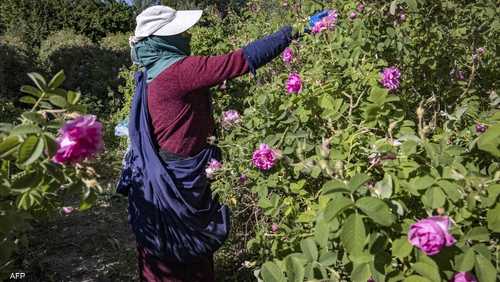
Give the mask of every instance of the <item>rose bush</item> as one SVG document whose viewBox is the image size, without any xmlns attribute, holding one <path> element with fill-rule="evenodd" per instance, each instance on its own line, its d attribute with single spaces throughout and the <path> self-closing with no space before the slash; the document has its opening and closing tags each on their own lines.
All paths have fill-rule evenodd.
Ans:
<svg viewBox="0 0 500 282">
<path fill-rule="evenodd" d="M 288 53 L 257 72 L 256 78 L 249 77 L 227 82 L 224 88 L 215 90 L 216 120 L 224 121 L 224 111 L 238 111 L 240 122 L 221 132 L 218 144 L 224 151 L 224 168 L 211 186 L 233 209 L 234 244 L 247 243 L 244 257 L 235 251 L 234 257 L 245 258 L 242 267 L 251 270 L 259 281 L 460 281 L 464 279 L 490 282 L 497 281 L 500 222 L 500 161 L 500 98 L 497 93 L 498 63 L 494 40 L 499 34 L 495 1 L 468 2 L 408 0 L 384 1 L 265 1 L 253 0 L 241 15 L 230 14 L 223 21 L 213 18 L 193 30 L 193 50 L 205 55 L 223 53 L 243 46 L 251 40 L 276 30 L 283 24 L 292 23 L 299 30 L 310 27 L 309 16 L 325 9 L 336 12 L 318 25 L 314 34 L 307 35 L 292 44 L 293 61 Z M 461 70 L 463 79 L 457 79 L 453 70 Z M 349 17 L 354 10 L 357 17 Z"/>
<path fill-rule="evenodd" d="M 101 188 L 96 180 L 97 174 L 87 160 L 103 148 L 101 126 L 94 116 L 79 116 L 86 109 L 78 103 L 81 93 L 60 88 L 65 78 L 64 74 L 61 70 L 48 83 L 39 73 L 29 73 L 30 77 L 35 86 L 25 85 L 20 90 L 27 95 L 21 97 L 20 101 L 32 108 L 23 112 L 16 122 L 0 124 L 0 279 L 7 278 L 12 270 L 12 256 L 19 246 L 26 246 L 26 232 L 29 228 L 30 220 L 52 214 L 57 211 L 70 214 L 76 208 L 64 205 L 65 196 L 77 193 L 81 194 L 79 210 L 89 209 Z M 59 137 L 56 136 L 59 130 Z"/>
</svg>

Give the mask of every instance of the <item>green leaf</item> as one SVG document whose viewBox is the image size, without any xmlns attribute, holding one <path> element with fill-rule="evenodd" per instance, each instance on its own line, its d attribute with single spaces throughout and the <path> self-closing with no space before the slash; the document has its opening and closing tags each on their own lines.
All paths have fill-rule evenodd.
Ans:
<svg viewBox="0 0 500 282">
<path fill-rule="evenodd" d="M 34 112 L 24 112 L 22 115 L 22 117 L 26 118 L 26 119 L 31 121 L 37 124 L 44 124 L 46 120 L 41 114 Z"/>
<path fill-rule="evenodd" d="M 38 159 L 42 155 L 44 147 L 44 143 L 43 139 L 37 136 L 32 135 L 27 138 L 21 145 L 19 149 L 18 156 L 18 162 L 23 165 L 28 165 L 32 163 Z"/>
<path fill-rule="evenodd" d="M 49 158 L 50 157 L 54 156 L 58 149 L 58 146 L 55 139 L 51 136 L 45 133 L 44 138 Z"/>
<path fill-rule="evenodd" d="M 417 275 L 412 275 L 402 280 L 405 282 L 432 282 L 432 281 L 424 277 Z"/>
<path fill-rule="evenodd" d="M 37 100 L 34 98 L 30 96 L 24 96 L 19 99 L 19 102 L 29 104 L 35 104 Z"/>
<path fill-rule="evenodd" d="M 463 254 L 460 254 L 455 257 L 455 270 L 461 272 L 466 272 L 471 271 L 474 266 L 475 256 L 474 250 L 472 248 L 468 248 Z"/>
<path fill-rule="evenodd" d="M 488 186 L 488 196 L 486 200 L 485 201 L 485 206 L 490 207 L 494 205 L 497 201 L 497 199 L 500 194 L 500 184 L 493 184 Z"/>
<path fill-rule="evenodd" d="M 328 222 L 334 219 L 340 212 L 354 204 L 351 199 L 345 197 L 341 195 L 339 195 L 329 202 L 324 212 L 324 219 Z"/>
<path fill-rule="evenodd" d="M 366 239 L 366 232 L 364 224 L 362 218 L 359 214 L 351 214 L 344 222 L 342 226 L 340 237 L 341 241 L 345 248 L 349 253 L 354 255 L 362 253 Z"/>
<path fill-rule="evenodd" d="M 92 207 L 97 199 L 97 195 L 94 190 L 87 187 L 84 187 L 84 190 L 81 201 L 80 202 L 79 210 L 82 211 L 86 210 Z"/>
<path fill-rule="evenodd" d="M 421 262 L 418 262 L 414 264 L 413 263 L 412 267 L 416 272 L 429 279 L 432 281 L 441 281 L 438 268 L 432 265 Z"/>
<path fill-rule="evenodd" d="M 264 263 L 262 267 L 261 273 L 262 277 L 265 282 L 284 282 L 285 278 L 281 269 L 275 263 L 271 262 L 267 261 L 269 262 Z"/>
<path fill-rule="evenodd" d="M 338 255 L 337 253 L 329 252 L 326 253 L 320 256 L 319 260 L 320 261 L 318 262 L 324 266 L 330 266 L 334 264 L 337 261 Z"/>
<path fill-rule="evenodd" d="M 61 70 L 55 75 L 49 83 L 49 88 L 54 89 L 58 88 L 64 81 L 65 79 L 65 75 L 63 70 Z"/>
<path fill-rule="evenodd" d="M 303 240 L 302 240 L 300 244 L 301 249 L 309 261 L 316 261 L 318 257 L 318 252 L 317 247 L 315 241 L 311 238 L 307 238 Z"/>
<path fill-rule="evenodd" d="M 441 207 L 443 207 L 445 203 L 445 195 L 440 187 L 434 186 L 427 190 L 423 197 L 422 198 L 422 202 L 428 207 L 435 209 Z"/>
<path fill-rule="evenodd" d="M 16 177 L 13 181 L 11 189 L 20 189 L 37 187 L 40 182 L 42 179 L 42 174 L 37 171 L 32 171 L 34 172 L 23 173 L 23 174 Z"/>
<path fill-rule="evenodd" d="M 378 181 L 375 185 L 374 189 L 373 189 L 377 195 L 378 195 L 382 198 L 386 199 L 391 197 L 393 189 L 393 182 L 392 177 L 390 174 L 386 173 L 381 181 Z"/>
<path fill-rule="evenodd" d="M 370 278 L 371 274 L 370 267 L 368 263 L 364 263 L 360 264 L 355 264 L 351 273 L 351 280 L 355 282 L 365 282 Z"/>
<path fill-rule="evenodd" d="M 292 256 L 288 256 L 285 260 L 285 264 L 287 276 L 287 281 L 294 282 L 303 282 L 304 280 L 305 270 L 303 264 L 300 263 L 298 259 Z"/>
<path fill-rule="evenodd" d="M 422 177 L 418 177 L 411 179 L 410 184 L 412 187 L 413 188 L 418 190 L 425 189 L 433 185 L 435 181 L 435 179 L 428 175 L 426 175 Z"/>
<path fill-rule="evenodd" d="M 32 95 L 38 98 L 40 98 L 42 95 L 42 91 L 32 86 L 28 85 L 23 85 L 20 90 L 21 92 Z"/>
<path fill-rule="evenodd" d="M 442 188 L 442 189 L 448 197 L 452 202 L 456 202 L 459 201 L 462 197 L 462 192 L 461 187 L 457 184 L 449 181 L 443 180 L 441 180 L 436 183 Z"/>
<path fill-rule="evenodd" d="M 350 190 L 348 188 L 342 181 L 338 180 L 330 180 L 323 184 L 321 191 L 322 191 L 322 194 L 326 195 L 335 193 L 340 192 L 350 192 Z"/>
<path fill-rule="evenodd" d="M 22 136 L 30 134 L 36 134 L 41 133 L 41 129 L 37 125 L 29 124 L 22 124 L 12 129 L 11 134 L 11 135 L 15 135 Z"/>
<path fill-rule="evenodd" d="M 370 95 L 368 98 L 368 100 L 372 102 L 378 106 L 381 106 L 383 105 L 385 101 L 388 94 L 388 91 L 385 89 L 378 87 L 373 87 L 371 90 Z M 380 107 L 377 107 L 377 108 L 378 109 Z"/>
<path fill-rule="evenodd" d="M 385 226 L 389 226 L 393 223 L 394 219 L 393 215 L 388 205 L 384 201 L 377 198 L 371 197 L 364 197 L 356 200 L 356 206 L 359 208 L 369 217 L 375 222 Z"/>
<path fill-rule="evenodd" d="M 488 228 L 494 232 L 500 232 L 500 204 L 497 203 L 495 207 L 491 209 L 488 210 L 487 215 Z"/>
<path fill-rule="evenodd" d="M 490 127 L 485 131 L 487 132 L 482 133 L 477 142 L 478 148 L 481 150 L 488 152 L 494 156 L 496 157 L 500 157 L 500 123 L 499 123 Z"/>
<path fill-rule="evenodd" d="M 6 132 L 6 133 L 10 132 L 11 129 L 12 131 L 13 125 L 9 123 L 0 122 L 0 132 Z"/>
<path fill-rule="evenodd" d="M 413 154 L 416 153 L 418 143 L 416 141 L 412 140 L 406 140 L 401 146 L 401 151 L 404 155 L 408 156 Z"/>
<path fill-rule="evenodd" d="M 68 91 L 67 94 L 67 100 L 69 104 L 73 105 L 77 104 L 80 99 L 82 93 L 73 91 Z"/>
<path fill-rule="evenodd" d="M 348 188 L 353 192 L 363 185 L 366 182 L 370 179 L 370 176 L 360 173 L 361 174 L 356 174 L 350 181 L 348 185 Z"/>
<path fill-rule="evenodd" d="M 5 154 L 9 153 L 17 146 L 21 143 L 21 139 L 17 136 L 8 136 L 7 138 L 3 139 L 0 143 L 0 157 L 4 157 Z"/>
<path fill-rule="evenodd" d="M 44 78 L 40 74 L 33 72 L 32 73 L 28 73 L 28 75 L 30 78 L 40 90 L 45 91 L 47 88 L 47 84 Z"/>
<path fill-rule="evenodd" d="M 412 11 L 416 11 L 417 9 L 417 4 L 416 0 L 405 0 L 405 1 L 407 4 L 411 12 Z"/>
<path fill-rule="evenodd" d="M 320 220 L 316 222 L 315 229 L 314 234 L 315 232 L 315 239 L 318 244 L 321 248 L 326 248 L 327 246 L 330 229 L 329 228 L 329 224 L 324 220 Z"/>
<path fill-rule="evenodd" d="M 401 258 L 401 259 L 406 257 L 409 256 L 413 248 L 411 244 L 408 241 L 408 237 L 404 236 L 392 242 L 392 256 L 396 257 Z"/>
<path fill-rule="evenodd" d="M 477 275 L 478 281 L 483 282 L 495 282 L 496 280 L 496 273 L 497 273 L 495 268 L 492 264 L 491 261 L 479 254 L 478 253 L 475 257 L 475 267 L 474 267 L 476 275 Z"/>
<path fill-rule="evenodd" d="M 397 6 L 397 1 L 395 0 L 393 0 L 390 5 L 389 13 L 392 15 L 395 15 L 396 14 L 396 10 L 398 5 Z"/>
<path fill-rule="evenodd" d="M 51 95 L 49 98 L 50 103 L 58 107 L 63 108 L 67 106 L 67 102 L 65 98 L 57 95 Z"/>
<path fill-rule="evenodd" d="M 363 251 L 363 252 L 350 255 L 349 256 L 350 261 L 356 264 L 369 263 L 373 261 L 374 260 L 374 256 L 369 253 L 365 251 Z"/>
<path fill-rule="evenodd" d="M 465 240 L 470 240 L 485 241 L 489 241 L 489 233 L 486 227 L 474 227 L 466 233 L 465 237 Z"/>
</svg>

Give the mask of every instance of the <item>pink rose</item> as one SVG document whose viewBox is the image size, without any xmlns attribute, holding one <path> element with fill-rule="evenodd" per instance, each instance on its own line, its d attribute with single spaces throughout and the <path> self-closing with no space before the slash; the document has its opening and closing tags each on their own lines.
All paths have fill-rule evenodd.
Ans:
<svg viewBox="0 0 500 282">
<path fill-rule="evenodd" d="M 411 225 L 408 236 L 409 242 L 430 256 L 438 254 L 442 248 L 452 246 L 456 241 L 454 237 L 448 232 L 449 227 L 451 223 L 447 216 L 434 216 L 420 220 L 416 223 Z"/>
<path fill-rule="evenodd" d="M 205 170 L 207 177 L 207 178 L 212 179 L 217 171 L 221 169 L 222 168 L 222 164 L 218 161 L 214 159 L 211 159 L 206 169 Z"/>
<path fill-rule="evenodd" d="M 99 152 L 104 148 L 102 128 L 102 124 L 96 120 L 95 115 L 85 115 L 68 122 L 59 130 L 59 135 L 56 141 L 58 145 L 58 149 L 52 160 L 57 163 L 64 164 L 68 164 L 77 163 L 94 155 Z"/>
<path fill-rule="evenodd" d="M 359 3 L 356 8 L 356 9 L 359 13 L 363 12 L 365 7 L 364 4 L 360 3 Z"/>
<path fill-rule="evenodd" d="M 242 174 L 241 174 L 238 180 L 241 185 L 244 185 L 246 183 L 247 179 L 248 179 L 246 175 Z"/>
<path fill-rule="evenodd" d="M 456 273 L 451 281 L 452 282 L 477 282 L 477 281 L 474 275 L 473 275 L 469 272 L 459 272 L 457 273 Z"/>
<path fill-rule="evenodd" d="M 338 13 L 337 10 L 329 10 L 327 15 L 322 18 L 314 24 L 311 31 L 314 35 L 328 29 L 334 29 L 336 25 L 338 17 Z"/>
<path fill-rule="evenodd" d="M 234 110 L 229 110 L 224 112 L 223 111 L 222 126 L 227 129 L 235 125 L 240 122 L 242 121 L 238 112 Z"/>
<path fill-rule="evenodd" d="M 261 144 L 258 149 L 254 151 L 252 158 L 252 163 L 258 168 L 262 170 L 268 170 L 276 164 L 278 157 L 276 150 L 272 149 L 266 144 Z"/>
<path fill-rule="evenodd" d="M 297 74 L 297 73 L 294 73 L 290 74 L 288 79 L 286 83 L 286 88 L 288 93 L 299 93 L 302 89 L 302 81 L 300 75 Z"/>
<path fill-rule="evenodd" d="M 397 67 L 393 66 L 392 67 L 384 68 L 382 72 L 379 74 L 380 78 L 379 82 L 387 89 L 390 91 L 393 91 L 399 88 L 400 84 L 401 71 Z"/>
<path fill-rule="evenodd" d="M 72 207 L 62 207 L 63 212 L 66 214 L 72 213 L 75 209 Z"/>
<path fill-rule="evenodd" d="M 283 62 L 285 62 L 287 64 L 291 63 L 291 62 L 293 59 L 293 52 L 291 48 L 288 47 L 283 51 L 282 56 Z"/>
</svg>

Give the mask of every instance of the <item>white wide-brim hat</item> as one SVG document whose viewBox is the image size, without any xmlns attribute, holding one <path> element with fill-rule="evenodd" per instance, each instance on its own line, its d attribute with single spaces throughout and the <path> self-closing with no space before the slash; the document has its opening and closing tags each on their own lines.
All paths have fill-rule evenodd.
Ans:
<svg viewBox="0 0 500 282">
<path fill-rule="evenodd" d="M 136 23 L 137 23 L 134 35 L 130 39 L 130 43 L 132 44 L 136 43 L 145 38 L 152 35 L 163 36 L 169 36 L 179 34 L 187 30 L 199 21 L 202 15 L 203 10 L 183 10 L 177 11 L 174 9 L 166 6 L 156 5 L 146 9 L 136 17 Z"/>
</svg>

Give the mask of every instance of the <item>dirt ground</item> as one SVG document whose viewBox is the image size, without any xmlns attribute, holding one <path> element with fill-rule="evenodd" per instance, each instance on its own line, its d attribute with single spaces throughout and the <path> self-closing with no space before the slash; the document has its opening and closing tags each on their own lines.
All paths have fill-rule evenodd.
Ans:
<svg viewBox="0 0 500 282">
<path fill-rule="evenodd" d="M 34 229 L 29 235 L 30 246 L 23 254 L 23 266 L 28 278 L 37 281 L 138 281 L 136 265 L 135 241 L 127 222 L 127 200 L 117 195 L 99 199 L 95 207 L 83 212 L 76 211 L 66 215 L 62 214 L 51 218 L 46 222 L 34 224 Z"/>
<path fill-rule="evenodd" d="M 87 282 L 110 281 L 138 281 L 136 258 L 135 240 L 127 221 L 127 198 L 117 194 L 110 192 L 100 196 L 96 206 L 84 212 L 75 211 L 69 214 L 60 214 L 44 222 L 40 222 L 33 225 L 33 229 L 29 234 L 29 247 L 20 254 L 19 263 L 20 271 L 27 273 L 25 281 L 76 281 Z M 217 275 L 217 281 L 254 281 L 250 270 L 240 267 L 245 258 L 240 255 L 233 255 L 239 247 L 229 240 L 215 255 L 215 267 Z"/>
</svg>

